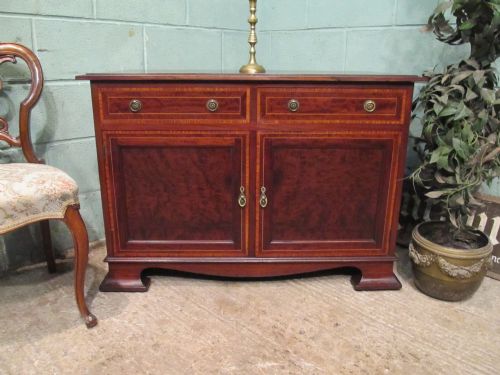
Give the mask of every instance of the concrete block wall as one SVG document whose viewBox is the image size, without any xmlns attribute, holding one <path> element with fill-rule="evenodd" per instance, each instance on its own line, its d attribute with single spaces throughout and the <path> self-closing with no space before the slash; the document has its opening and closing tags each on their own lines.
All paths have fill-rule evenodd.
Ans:
<svg viewBox="0 0 500 375">
<path fill-rule="evenodd" d="M 435 40 L 432 34 L 421 32 L 421 25 L 425 24 L 429 15 L 437 4 L 437 0 L 346 0 L 263 0 L 262 5 L 263 14 L 260 28 L 269 39 L 269 67 L 274 70 L 314 70 L 352 72 L 366 72 L 408 74 L 420 74 L 425 70 L 456 60 L 464 55 L 464 48 L 455 48 L 443 45 Z"/>
<path fill-rule="evenodd" d="M 40 58 L 45 73 L 46 83 L 43 97 L 33 113 L 33 138 L 40 154 L 48 163 L 64 170 L 76 179 L 80 187 L 82 210 L 92 241 L 104 238 L 89 88 L 88 83 L 73 80 L 75 75 L 90 72 L 214 71 L 219 72 L 235 72 L 248 60 L 248 0 L 232 0 L 1 0 L 0 5 L 0 41 L 22 43 L 34 50 Z M 466 48 L 446 46 L 435 41 L 432 35 L 419 31 L 438 0 L 258 0 L 258 61 L 270 71 L 289 71 L 364 72 L 421 74 L 424 70 L 455 61 L 467 54 Z M 0 271 L 41 259 L 37 227 L 34 226 L 0 238 Z M 9 67 L 5 64 L 0 67 L 0 74 L 11 82 L 0 96 L 0 116 L 5 116 L 16 129 L 14 107 L 27 91 L 25 67 L 21 64 Z M 72 246 L 69 236 L 63 225 L 53 225 L 55 243 L 59 253 Z M 20 156 L 17 151 L 4 148 L 0 153 L 0 161 L 18 160 Z"/>
</svg>

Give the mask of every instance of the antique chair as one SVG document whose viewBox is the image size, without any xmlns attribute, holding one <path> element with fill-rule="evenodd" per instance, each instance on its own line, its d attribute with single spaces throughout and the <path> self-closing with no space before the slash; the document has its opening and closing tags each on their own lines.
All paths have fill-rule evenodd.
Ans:
<svg viewBox="0 0 500 375">
<path fill-rule="evenodd" d="M 72 234 L 75 252 L 74 266 L 75 270 L 75 290 L 77 306 L 87 327 L 91 328 L 97 324 L 97 318 L 88 310 L 84 297 L 84 290 L 85 272 L 88 260 L 88 237 L 86 228 L 79 212 L 78 187 L 73 179 L 60 170 L 47 165 L 35 155 L 30 135 L 30 114 L 32 109 L 38 101 L 43 87 L 43 72 L 39 61 L 33 52 L 20 44 L 0 43 L 0 64 L 7 62 L 16 63 L 16 58 L 22 58 L 27 64 L 31 74 L 31 85 L 29 93 L 25 100 L 20 104 L 19 121 L 19 137 L 10 136 L 7 119 L 0 117 L 0 140 L 6 142 L 12 147 L 21 147 L 24 156 L 28 163 L 18 163 L 0 164 L 0 235 L 1 235 L 31 223 L 40 222 L 44 248 L 49 272 L 55 272 L 55 263 L 50 234 L 49 219 L 58 219 L 64 221 Z"/>
</svg>

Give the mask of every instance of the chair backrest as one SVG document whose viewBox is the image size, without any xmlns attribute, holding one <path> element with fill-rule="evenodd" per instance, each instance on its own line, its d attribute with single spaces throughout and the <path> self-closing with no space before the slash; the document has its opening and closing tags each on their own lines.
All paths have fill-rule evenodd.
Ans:
<svg viewBox="0 0 500 375">
<path fill-rule="evenodd" d="M 34 53 L 29 49 L 19 44 L 9 43 L 0 43 L 0 64 L 5 62 L 16 63 L 16 58 L 20 58 L 25 61 L 30 71 L 31 77 L 31 86 L 28 96 L 20 103 L 19 118 L 19 137 L 14 137 L 9 132 L 9 124 L 5 118 L 0 117 L 0 141 L 4 141 L 13 147 L 21 147 L 26 160 L 31 163 L 43 163 L 43 160 L 38 159 L 35 154 L 31 139 L 30 128 L 30 119 L 31 111 L 38 101 L 42 92 L 43 86 L 43 73 L 40 62 Z"/>
</svg>

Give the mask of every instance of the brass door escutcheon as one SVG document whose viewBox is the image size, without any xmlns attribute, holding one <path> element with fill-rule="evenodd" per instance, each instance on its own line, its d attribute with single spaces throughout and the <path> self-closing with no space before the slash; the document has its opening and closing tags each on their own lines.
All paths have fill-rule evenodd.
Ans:
<svg viewBox="0 0 500 375">
<path fill-rule="evenodd" d="M 247 199 L 245 193 L 245 189 L 242 185 L 240 188 L 240 193 L 238 199 L 238 203 L 241 208 L 243 208 L 245 207 L 247 203 Z"/>
<path fill-rule="evenodd" d="M 375 101 L 371 100 L 366 100 L 364 103 L 364 109 L 365 111 L 370 113 L 375 111 L 376 107 L 376 105 Z"/>
<path fill-rule="evenodd" d="M 142 103 L 141 101 L 137 99 L 134 99 L 130 101 L 129 106 L 130 111 L 135 113 L 140 111 L 142 108 Z"/>
<path fill-rule="evenodd" d="M 288 103 L 288 109 L 292 112 L 296 112 L 300 108 L 300 104 L 298 100 L 294 99 L 291 99 Z"/>
<path fill-rule="evenodd" d="M 211 99 L 207 101 L 206 107 L 210 112 L 214 112 L 218 110 L 219 104 L 216 99 Z"/>
<path fill-rule="evenodd" d="M 262 208 L 265 208 L 268 204 L 268 199 L 266 195 L 266 189 L 263 185 L 261 188 L 261 192 L 260 196 L 259 203 Z"/>
</svg>

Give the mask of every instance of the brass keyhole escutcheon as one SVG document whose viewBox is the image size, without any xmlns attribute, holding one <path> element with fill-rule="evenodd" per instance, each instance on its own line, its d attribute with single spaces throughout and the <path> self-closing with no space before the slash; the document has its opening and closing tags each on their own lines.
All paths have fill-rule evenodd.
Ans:
<svg viewBox="0 0 500 375">
<path fill-rule="evenodd" d="M 210 112 L 214 112 L 218 110 L 219 104 L 216 99 L 211 99 L 207 101 L 206 107 Z"/>
<path fill-rule="evenodd" d="M 261 192 L 260 196 L 259 203 L 262 208 L 265 208 L 268 204 L 268 199 L 266 195 L 266 189 L 263 185 L 263 187 L 261 187 Z"/>
<path fill-rule="evenodd" d="M 142 107 L 142 103 L 140 100 L 134 99 L 130 101 L 129 106 L 130 111 L 135 113 L 141 111 Z"/>
<path fill-rule="evenodd" d="M 243 208 L 245 207 L 247 203 L 247 199 L 245 193 L 245 189 L 242 185 L 240 188 L 240 193 L 238 199 L 238 203 L 241 208 Z"/>
<path fill-rule="evenodd" d="M 291 99 L 288 103 L 288 109 L 292 112 L 297 112 L 300 107 L 300 105 L 299 101 L 295 99 Z"/>
<path fill-rule="evenodd" d="M 366 100 L 364 103 L 364 109 L 365 111 L 370 113 L 375 111 L 376 107 L 376 105 L 375 101 L 371 100 Z"/>
</svg>

